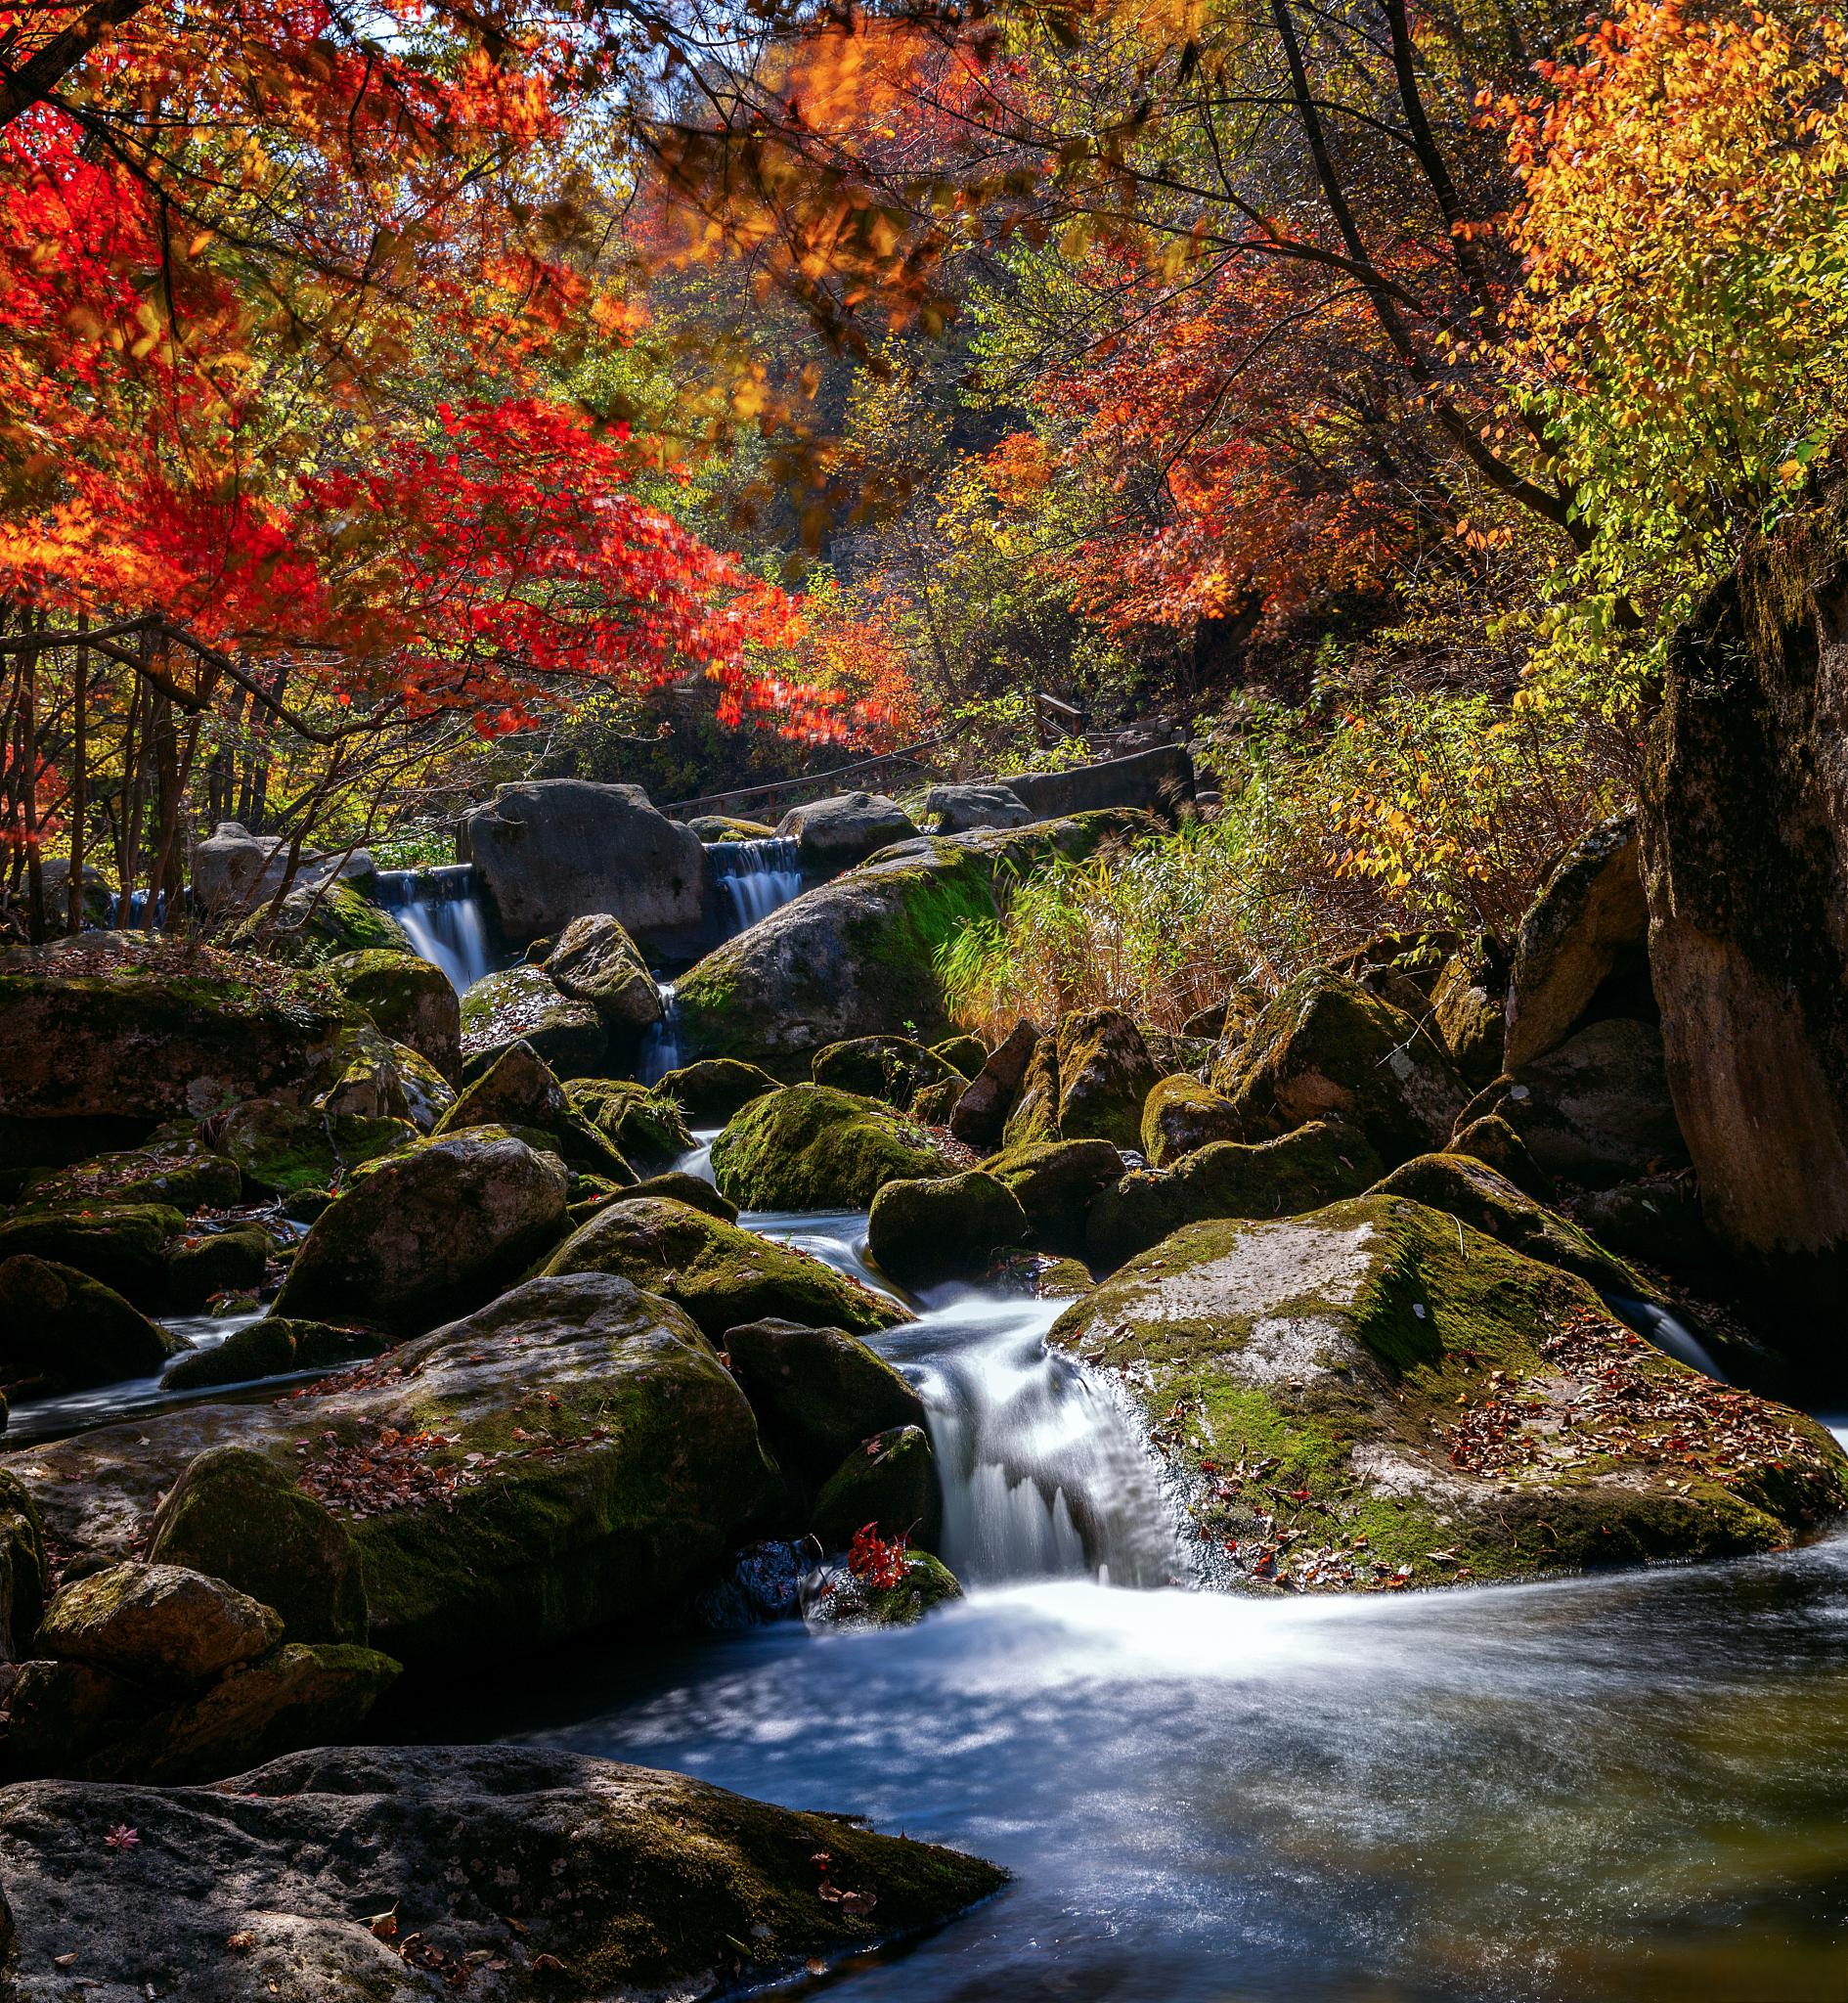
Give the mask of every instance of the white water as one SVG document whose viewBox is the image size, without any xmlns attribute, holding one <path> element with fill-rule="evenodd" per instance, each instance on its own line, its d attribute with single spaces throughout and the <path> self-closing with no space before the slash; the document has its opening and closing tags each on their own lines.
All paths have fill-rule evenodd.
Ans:
<svg viewBox="0 0 1848 2003">
<path fill-rule="evenodd" d="M 636 1081 L 650 1087 L 681 1065 L 679 1010 L 675 983 L 663 980 L 656 983 L 663 1007 L 662 1017 L 644 1032 L 637 1056 Z"/>
<path fill-rule="evenodd" d="M 222 1397 L 235 1387 L 216 1387 L 209 1391 L 174 1391 L 164 1387 L 162 1372 L 142 1378 L 118 1381 L 35 1401 L 22 1401 L 12 1405 L 0 1445 L 10 1448 L 32 1441 L 51 1440 L 154 1411 L 171 1404 L 197 1402 L 205 1397 Z M 206 1314 L 166 1318 L 161 1325 L 190 1346 L 186 1354 L 219 1347 L 232 1335 L 261 1319 L 267 1308 L 221 1316 Z"/>
<path fill-rule="evenodd" d="M 418 956 L 440 966 L 460 994 L 493 970 L 485 912 L 471 865 L 458 865 L 425 871 L 379 871 L 377 901 L 399 920 Z"/>
<path fill-rule="evenodd" d="M 725 916 L 729 922 L 729 936 L 749 928 L 797 896 L 803 888 L 803 873 L 794 838 L 774 838 L 712 844 L 707 851 Z"/>
</svg>

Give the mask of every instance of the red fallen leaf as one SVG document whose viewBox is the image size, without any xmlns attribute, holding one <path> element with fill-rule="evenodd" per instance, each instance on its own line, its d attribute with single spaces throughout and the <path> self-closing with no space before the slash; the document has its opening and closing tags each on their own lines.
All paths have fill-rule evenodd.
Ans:
<svg viewBox="0 0 1848 2003">
<path fill-rule="evenodd" d="M 125 1824 L 117 1824 L 110 1828 L 106 1833 L 104 1840 L 106 1847 L 119 1851 L 125 1851 L 138 1847 L 140 1841 L 138 1829 Z"/>
<path fill-rule="evenodd" d="M 561 1960 L 549 1953 L 543 1952 L 533 1957 L 530 1966 L 535 1970 L 542 1970 L 563 1972 L 565 1966 Z"/>
</svg>

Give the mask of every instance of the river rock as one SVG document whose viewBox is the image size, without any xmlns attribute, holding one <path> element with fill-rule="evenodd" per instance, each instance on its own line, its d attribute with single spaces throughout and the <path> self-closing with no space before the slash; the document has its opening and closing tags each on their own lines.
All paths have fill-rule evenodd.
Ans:
<svg viewBox="0 0 1848 2003">
<path fill-rule="evenodd" d="M 258 1451 L 223 1446 L 197 1455 L 187 1466 L 154 1516 L 148 1553 L 154 1564 L 187 1567 L 223 1580 L 279 1614 L 290 1641 L 363 1643 L 368 1639 L 369 1614 L 358 1547 L 347 1526 L 293 1482 L 290 1473 Z"/>
<path fill-rule="evenodd" d="M 953 1137 L 976 1148 L 991 1147 L 1001 1141 L 1006 1123 L 1041 1037 L 1039 1029 L 1025 1019 L 1017 1022 L 1004 1040 L 990 1054 L 950 1112 L 949 1125 Z"/>
<path fill-rule="evenodd" d="M 185 1346 L 111 1289 L 74 1269 L 25 1253 L 0 1259 L 0 1381 L 10 1386 L 28 1383 L 39 1389 L 76 1389 L 154 1374 Z"/>
<path fill-rule="evenodd" d="M 1642 876 L 1636 816 L 1628 813 L 1600 824 L 1567 850 L 1523 918 L 1516 948 L 1506 1005 L 1506 1033 L 1500 1069 L 1513 1073 L 1557 1047 L 1574 1029 L 1607 982 L 1620 981 L 1647 993 L 1649 977 L 1647 946 L 1648 907 Z"/>
<path fill-rule="evenodd" d="M 456 1097 L 455 1089 L 438 1069 L 411 1046 L 391 1041 L 367 1022 L 344 1033 L 330 1066 L 334 1081 L 314 1098 L 315 1109 L 332 1118 L 403 1119 L 428 1134 Z"/>
<path fill-rule="evenodd" d="M 739 1215 L 738 1206 L 720 1193 L 712 1183 L 689 1172 L 668 1171 L 638 1182 L 630 1188 L 618 1192 L 617 1200 L 667 1198 L 679 1201 L 728 1224 L 735 1224 Z"/>
<path fill-rule="evenodd" d="M 896 1180 L 883 1183 L 871 1201 L 867 1237 L 872 1256 L 884 1271 L 901 1285 L 925 1285 L 951 1278 L 975 1278 L 988 1271 L 998 1255 L 1021 1245 L 1028 1235 L 1028 1219 L 1021 1203 L 1004 1182 L 978 1169 L 959 1174 L 922 1180 Z"/>
<path fill-rule="evenodd" d="M 668 1072 L 653 1087 L 656 1095 L 676 1102 L 688 1122 L 701 1125 L 726 1122 L 752 1099 L 777 1088 L 777 1081 L 759 1066 L 731 1058 L 705 1058 Z"/>
<path fill-rule="evenodd" d="M 1061 1017 L 1056 1034 L 1059 1095 L 1057 1136 L 1067 1139 L 1096 1137 L 1125 1149 L 1139 1146 L 1141 1109 L 1158 1077 L 1140 1031 L 1126 1013 L 1111 1008 L 1095 1008 Z"/>
<path fill-rule="evenodd" d="M 357 1167 L 418 1143 L 419 1131 L 406 1118 L 374 1119 L 330 1114 L 280 1094 L 249 1100 L 231 1110 L 218 1130 L 219 1143 L 240 1169 L 245 1186 L 256 1195 L 290 1197 L 330 1190 Z"/>
<path fill-rule="evenodd" d="M 941 1525 L 941 1500 L 934 1458 L 927 1434 L 916 1424 L 903 1425 L 858 1443 L 848 1452 L 817 1496 L 811 1520 L 812 1533 L 824 1551 L 846 1551 L 861 1527 L 871 1524 L 882 1538 L 935 1544 Z"/>
<path fill-rule="evenodd" d="M 1673 1271 L 1711 1266 L 1718 1250 L 1704 1223 L 1696 1180 L 1691 1170 L 1682 1169 L 1577 1194 L 1569 1202 L 1569 1215 L 1584 1230 L 1621 1256 Z"/>
<path fill-rule="evenodd" d="M 331 1370 L 377 1354 L 383 1345 L 380 1336 L 363 1329 L 334 1327 L 319 1322 L 268 1315 L 235 1332 L 216 1347 L 195 1349 L 180 1356 L 162 1375 L 165 1390 L 204 1389 L 313 1369 Z"/>
<path fill-rule="evenodd" d="M 610 914 L 633 935 L 657 937 L 695 932 L 703 919 L 708 894 L 706 860 L 697 834 L 656 811 L 640 787 L 559 779 L 506 785 L 463 821 L 459 839 L 462 860 L 473 861 L 504 936 L 518 944 L 562 931 L 584 914 Z"/>
<path fill-rule="evenodd" d="M 123 1205 L 156 1204 L 188 1213 L 206 1208 L 228 1208 L 239 1203 L 242 1181 L 237 1163 L 193 1136 L 153 1139 L 147 1147 L 113 1152 L 69 1166 L 28 1175 L 22 1198 L 22 1209 L 67 1211 Z"/>
<path fill-rule="evenodd" d="M 1666 1557 L 1705 1557 L 1777 1547 L 1835 1517 L 1848 1502 L 1848 1458 L 1821 1426 L 1783 1407 L 1715 1383 L 1655 1351 L 1617 1322 L 1583 1280 L 1506 1249 L 1455 1219 L 1405 1199 L 1374 1194 L 1287 1221 L 1196 1223 L 1143 1254 L 1059 1319 L 1051 1338 L 1112 1373 L 1148 1416 L 1158 1447 L 1189 1494 L 1208 1573 L 1317 1590 L 1505 1578 Z"/>
<path fill-rule="evenodd" d="M 1489 1113 L 1460 1118 L 1447 1152 L 1475 1157 L 1539 1203 L 1550 1203 L 1556 1194 L 1551 1178 L 1541 1169 L 1518 1133 L 1499 1113 Z"/>
<path fill-rule="evenodd" d="M 141 1549 L 160 1501 L 199 1452 L 239 1446 L 271 1459 L 344 1523 L 359 1547 L 374 1645 L 418 1671 L 537 1650 L 665 1602 L 715 1562 L 775 1490 L 747 1400 L 693 1322 L 679 1309 L 608 1273 L 531 1279 L 462 1320 L 397 1347 L 385 1360 L 302 1387 L 283 1402 L 255 1404 L 200 1403 L 92 1432 L 14 1458 L 20 1478 L 63 1549 L 114 1560 Z"/>
<path fill-rule="evenodd" d="M 899 1427 L 924 1425 L 923 1400 L 903 1377 L 861 1340 L 842 1329 L 809 1327 L 786 1319 L 767 1318 L 727 1329 L 723 1340 L 732 1369 L 758 1414 L 760 1425 L 783 1464 L 817 1484 L 827 1478 L 849 1452 L 870 1437 Z"/>
<path fill-rule="evenodd" d="M 936 1052 L 911 1040 L 896 1037 L 867 1037 L 830 1046 L 816 1053 L 811 1069 L 814 1083 L 881 1101 L 900 1111 L 919 1116 L 918 1100 L 938 1088 L 951 1086 L 950 1104 L 967 1089 L 968 1078 Z"/>
<path fill-rule="evenodd" d="M 934 785 L 927 791 L 923 812 L 925 823 L 936 832 L 954 834 L 984 827 L 1012 827 L 1034 818 L 1021 797 L 1004 782 L 978 782 Z"/>
<path fill-rule="evenodd" d="M 464 1058 L 491 1061 L 514 1041 L 524 1041 L 560 1078 L 594 1074 L 605 1061 L 609 1045 L 607 1028 L 594 1006 L 565 995 L 542 968 L 524 964 L 487 975 L 462 996 L 462 1042 Z"/>
<path fill-rule="evenodd" d="M 672 1165 L 694 1147 L 692 1135 L 678 1104 L 666 1095 L 633 1081 L 610 1079 L 569 1080 L 565 1093 L 572 1106 L 594 1124 L 629 1159 L 646 1172 L 657 1172 Z"/>
<path fill-rule="evenodd" d="M 1214 1141 L 1228 1141 L 1240 1138 L 1239 1119 L 1230 1101 L 1190 1075 L 1180 1074 L 1160 1079 L 1145 1098 L 1140 1125 L 1141 1152 L 1153 1168 L 1164 1168 Z"/>
<path fill-rule="evenodd" d="M 1591 1024 L 1522 1070 L 1493 1103 L 1493 1111 L 1514 1128 L 1539 1166 L 1557 1180 L 1602 1187 L 1658 1170 L 1682 1167 L 1687 1157 L 1667 1081 L 1661 1034 L 1654 1023 L 1609 1017 Z"/>
<path fill-rule="evenodd" d="M 635 1181 L 635 1173 L 616 1143 L 590 1113 L 580 1109 L 554 1073 L 523 1039 L 507 1046 L 480 1075 L 464 1089 L 434 1131 L 443 1134 L 492 1124 L 539 1136 L 571 1167 L 620 1185 Z"/>
<path fill-rule="evenodd" d="M 276 1245 L 262 1225 L 251 1223 L 221 1230 L 205 1229 L 190 1232 L 170 1243 L 167 1255 L 166 1306 L 170 1313 L 186 1314 L 202 1312 L 216 1297 L 252 1295 L 265 1285 Z"/>
<path fill-rule="evenodd" d="M 147 1204 L 82 1208 L 66 1212 L 22 1211 L 0 1224 L 0 1263 L 23 1255 L 70 1269 L 99 1282 L 143 1310 L 162 1311 L 167 1300 L 167 1248 L 184 1234 L 187 1221 L 171 1206 Z"/>
<path fill-rule="evenodd" d="M 1085 1252 L 1087 1217 L 1095 1200 L 1124 1176 L 1122 1154 L 1106 1140 L 1087 1139 L 1032 1143 L 1004 1150 L 981 1165 L 1015 1196 L 1027 1218 L 1031 1241 L 1042 1250 L 1079 1259 Z"/>
<path fill-rule="evenodd" d="M 665 1015 L 661 996 L 640 953 L 620 920 L 608 913 L 589 913 L 571 920 L 544 963 L 546 973 L 565 996 L 593 1006 L 612 1036 L 634 1040 Z"/>
<path fill-rule="evenodd" d="M 920 830 L 895 799 L 858 790 L 800 806 L 785 814 L 775 829 L 776 837 L 795 840 L 803 865 L 812 870 L 842 870 L 896 843 L 913 839 Z"/>
<path fill-rule="evenodd" d="M 283 1315 L 402 1329 L 418 1329 L 482 1301 L 510 1279 L 556 1236 L 562 1224 L 569 1180 L 563 1163 L 493 1127 L 445 1135 L 363 1168 L 316 1221 L 298 1251 L 275 1309 Z"/>
<path fill-rule="evenodd" d="M 1314 1121 L 1265 1143 L 1213 1142 L 1165 1169 L 1125 1173 L 1093 1202 L 1086 1220 L 1085 1256 L 1093 1270 L 1108 1271 L 1188 1224 L 1214 1218 L 1264 1218 L 1300 1214 L 1369 1187 L 1385 1166 L 1361 1133 L 1337 1121 Z"/>
<path fill-rule="evenodd" d="M 40 1521 L 29 1491 L 15 1474 L 0 1466 L 0 1662 L 12 1661 L 26 1648 L 41 1622 L 49 1581 L 49 1574 Z"/>
<path fill-rule="evenodd" d="M 817 1326 L 836 1325 L 863 1334 L 907 1320 L 905 1311 L 826 1264 L 670 1198 L 655 1198 L 610 1202 L 571 1235 L 545 1265 L 548 1274 L 617 1273 L 681 1306 L 715 1342 L 732 1327 L 771 1316 Z"/>
<path fill-rule="evenodd" d="M 221 1580 L 176 1565 L 128 1562 L 92 1573 L 64 1587 L 51 1602 L 37 1635 L 38 1651 L 53 1658 L 88 1664 L 151 1688 L 183 1692 L 193 1690 L 231 1667 L 266 1653 L 282 1638 L 281 1616 Z"/>
<path fill-rule="evenodd" d="M 867 1210 L 885 1181 L 951 1174 L 950 1150 L 937 1136 L 874 1100 L 814 1085 L 786 1088 L 748 1103 L 713 1143 L 712 1164 L 717 1187 L 746 1210 Z"/>
<path fill-rule="evenodd" d="M 0 1875 L 6 1880 L 19 2003 L 47 2003 L 69 1993 L 68 1952 L 107 1999 L 194 1993 L 225 2003 L 377 1998 L 380 2003 L 451 2003 L 455 1969 L 467 1966 L 470 2003 L 532 2003 L 570 1996 L 692 1998 L 758 1984 L 936 1926 L 998 1888 L 1005 1874 L 957 1852 L 872 1833 L 853 1820 L 764 1805 L 693 1779 L 537 1747 L 334 1748 L 286 1757 L 219 1788 L 175 1790 L 41 1781 L 0 1793 Z M 106 1832 L 124 1825 L 140 1832 L 135 1847 L 110 1848 Z M 388 1907 L 397 1914 L 397 1936 L 368 1922 Z M 441 1956 L 404 1951 L 414 1934 Z"/>
<path fill-rule="evenodd" d="M 1334 1117 L 1360 1129 L 1388 1164 L 1444 1145 L 1468 1095 L 1448 1053 L 1420 1022 L 1348 978 L 1317 969 L 1291 982 L 1263 1008 L 1232 1061 L 1216 1065 L 1212 1083 L 1232 1102 L 1247 1141 L 1279 1135 L 1308 1122 Z"/>
<path fill-rule="evenodd" d="M 962 1585 L 942 1562 L 925 1550 L 908 1550 L 903 1554 L 902 1576 L 887 1582 L 840 1566 L 829 1570 L 806 1595 L 803 1614 L 812 1626 L 902 1626 L 914 1625 L 935 1607 L 963 1597 Z"/>
<path fill-rule="evenodd" d="M 928 1045 L 951 1031 L 938 951 L 970 921 L 996 915 L 993 880 L 1025 872 L 1053 856 L 1082 857 L 1108 834 L 1126 830 L 1122 817 L 1101 816 L 1041 825 L 911 840 L 797 898 L 707 956 L 677 983 L 681 1045 L 689 1057 L 732 1056 L 760 1064 L 782 1076 L 803 1076 L 815 1049 L 840 1042 L 899 1031 Z"/>
<path fill-rule="evenodd" d="M 1036 820 L 1078 815 L 1099 810 L 1143 809 L 1157 811 L 1170 818 L 1193 796 L 1195 780 L 1193 761 L 1183 745 L 1163 745 L 1116 759 L 1062 771 L 1013 775 L 1006 783 Z"/>
<path fill-rule="evenodd" d="M 454 1080 L 461 1063 L 461 1002 L 454 987 L 440 967 L 411 953 L 372 949 L 341 955 L 328 962 L 326 972 L 351 1002 L 364 1009 L 383 1036 L 418 1052 L 446 1079 Z"/>
<path fill-rule="evenodd" d="M 770 823 L 734 816 L 719 815 L 692 816 L 685 823 L 705 845 L 738 841 L 752 841 L 772 838 L 776 829 Z"/>
</svg>

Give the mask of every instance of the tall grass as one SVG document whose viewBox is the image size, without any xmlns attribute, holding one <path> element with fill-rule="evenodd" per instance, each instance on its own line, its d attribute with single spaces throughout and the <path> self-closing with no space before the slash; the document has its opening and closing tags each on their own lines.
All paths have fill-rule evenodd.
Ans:
<svg viewBox="0 0 1848 2003">
<path fill-rule="evenodd" d="M 1269 992 L 1308 965 L 1339 956 L 1382 932 L 1436 928 L 1509 936 L 1558 853 L 1626 797 L 1630 748 L 1613 733 L 1570 716 L 1511 712 L 1477 696 L 1419 695 L 1395 697 L 1314 736 L 1280 711 L 1244 712 L 1222 735 L 1218 756 L 1227 798 L 1220 818 L 1043 868 L 1015 887 L 1000 917 L 971 922 L 940 949 L 939 965 L 953 1015 L 967 1028 L 993 1039 L 1024 1014 L 1045 1022 L 1072 1008 L 1109 1003 L 1170 1031 L 1239 986 Z"/>
</svg>

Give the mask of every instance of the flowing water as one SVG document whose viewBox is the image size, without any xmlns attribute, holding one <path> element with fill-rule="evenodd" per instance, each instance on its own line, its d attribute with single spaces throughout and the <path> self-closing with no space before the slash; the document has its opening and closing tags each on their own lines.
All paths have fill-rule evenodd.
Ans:
<svg viewBox="0 0 1848 2003">
<path fill-rule="evenodd" d="M 728 937 L 749 928 L 797 896 L 805 885 L 796 840 L 785 836 L 753 840 L 718 843 L 707 849 Z"/>
<path fill-rule="evenodd" d="M 379 871 L 375 900 L 399 920 L 418 956 L 440 966 L 460 994 L 494 969 L 486 914 L 473 866 L 463 864 L 418 871 Z"/>
<path fill-rule="evenodd" d="M 124 1380 L 38 1400 L 24 1399 L 11 1405 L 0 1447 L 10 1448 L 36 1441 L 48 1441 L 154 1412 L 169 1406 L 215 1398 L 249 1387 L 234 1386 L 187 1391 L 166 1389 L 160 1372 L 143 1378 Z M 218 1347 L 235 1333 L 262 1318 L 265 1309 L 220 1316 L 206 1314 L 166 1318 L 162 1325 L 188 1345 L 188 1352 Z"/>
</svg>

